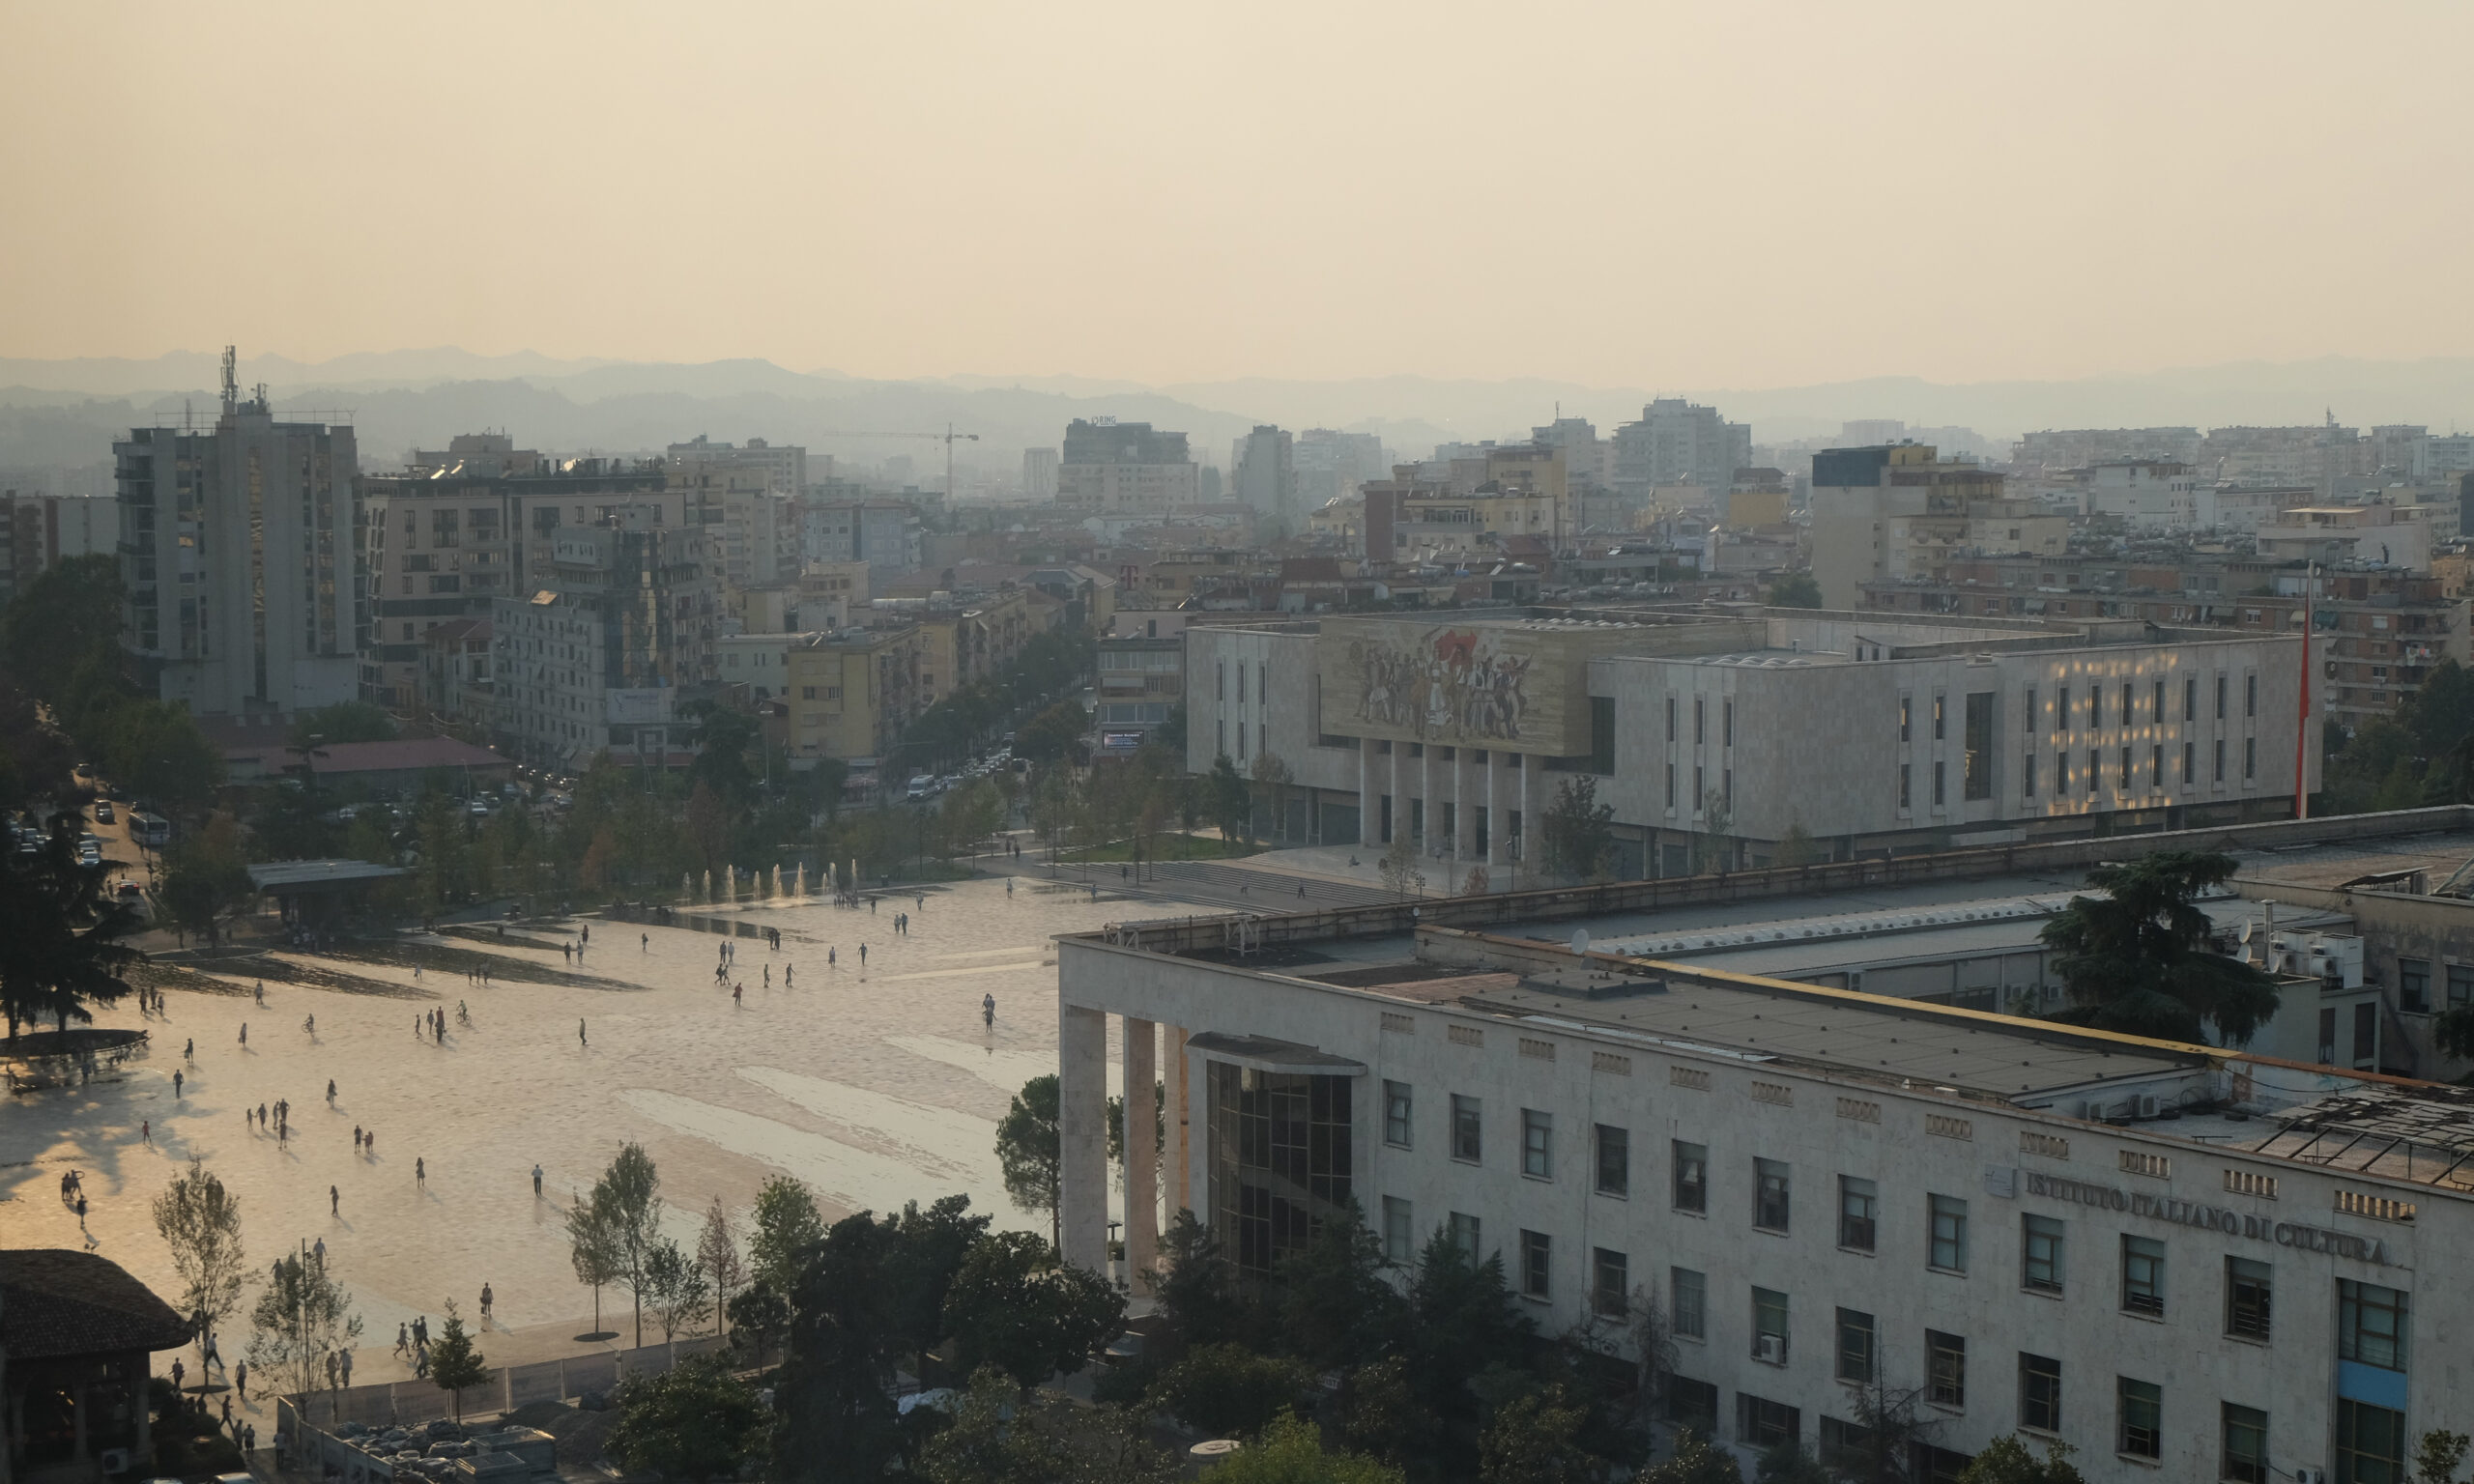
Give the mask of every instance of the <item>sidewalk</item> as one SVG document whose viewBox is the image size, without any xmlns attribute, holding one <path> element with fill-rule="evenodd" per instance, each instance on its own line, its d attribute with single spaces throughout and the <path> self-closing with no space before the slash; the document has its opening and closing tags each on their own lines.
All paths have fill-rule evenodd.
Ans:
<svg viewBox="0 0 2474 1484">
<path fill-rule="evenodd" d="M 623 1293 L 603 1307 L 603 1328 L 618 1331 L 614 1339 L 595 1341 L 577 1338 L 592 1329 L 591 1314 L 510 1330 L 494 1323 L 484 1329 L 469 1304 L 458 1303 L 473 1340 L 488 1366 L 495 1368 L 597 1354 L 616 1354 L 633 1346 L 632 1309 Z M 353 1352 L 352 1383 L 357 1385 L 415 1380 L 415 1368 L 410 1357 L 394 1353 L 394 1334 L 364 1333 L 364 1344 Z M 435 1346 L 443 1328 L 444 1313 L 427 1314 L 431 1342 Z M 647 1316 L 646 1335 L 647 1344 L 660 1344 L 660 1332 Z"/>
</svg>

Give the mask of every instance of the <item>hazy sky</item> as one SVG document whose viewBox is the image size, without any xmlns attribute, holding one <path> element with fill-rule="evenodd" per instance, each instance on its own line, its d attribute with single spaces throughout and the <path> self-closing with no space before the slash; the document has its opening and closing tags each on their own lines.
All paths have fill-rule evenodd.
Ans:
<svg viewBox="0 0 2474 1484">
<path fill-rule="evenodd" d="M 225 344 L 305 358 L 415 346 L 686 360 L 747 357 L 877 376 L 1064 372 L 1161 382 L 1236 376 L 1537 375 L 1662 387 L 1762 386 L 1896 372 L 1950 380 L 2085 375 L 2241 359 L 2474 355 L 2474 131 L 2462 73 L 2474 28 L 2467 1 L 1708 0 L 1611 4 L 912 0 L 763 4 L 132 4 L 0 0 L 12 77 L 0 96 L 0 356 L 147 355 Z"/>
</svg>

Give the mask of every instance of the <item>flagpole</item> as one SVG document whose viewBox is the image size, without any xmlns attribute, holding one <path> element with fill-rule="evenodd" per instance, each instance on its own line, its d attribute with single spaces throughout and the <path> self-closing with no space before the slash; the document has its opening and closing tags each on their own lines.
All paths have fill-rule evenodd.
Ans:
<svg viewBox="0 0 2474 1484">
<path fill-rule="evenodd" d="M 2316 563 L 2309 563 L 2307 569 L 2302 640 L 2296 758 L 2295 815 L 2298 820 L 2309 818 L 2308 771 L 2309 724 L 2311 712 L 2312 671 L 2310 648 L 2315 622 Z"/>
</svg>

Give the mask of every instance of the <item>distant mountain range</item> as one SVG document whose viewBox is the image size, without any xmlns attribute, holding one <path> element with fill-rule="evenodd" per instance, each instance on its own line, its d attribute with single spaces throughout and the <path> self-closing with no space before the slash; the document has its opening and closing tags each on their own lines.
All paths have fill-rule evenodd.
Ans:
<svg viewBox="0 0 2474 1484">
<path fill-rule="evenodd" d="M 350 411 L 367 468 L 389 469 L 413 446 L 440 447 L 455 432 L 503 428 L 523 445 L 565 453 L 644 451 L 701 434 L 734 442 L 755 436 L 871 463 L 909 451 L 924 484 L 939 473 L 943 452 L 928 436 L 951 424 L 981 439 L 957 447 L 958 464 L 1008 471 L 1025 446 L 1055 446 L 1072 417 L 1108 415 L 1189 432 L 1199 459 L 1225 466 L 1231 442 L 1258 422 L 1378 433 L 1400 457 L 1423 457 L 1440 441 L 1516 437 L 1561 414 L 1591 418 L 1605 435 L 1660 392 L 1528 379 L 1482 381 L 1403 376 L 1327 382 L 1253 379 L 1158 385 L 1069 376 L 959 376 L 905 381 L 864 379 L 829 369 L 795 372 L 758 358 L 689 364 L 560 359 L 529 353 L 494 357 L 442 348 L 347 356 L 315 364 L 259 356 L 240 363 L 243 385 L 267 384 L 278 409 Z M 1752 424 L 1757 442 L 1833 436 L 1848 418 L 1897 418 L 1918 426 L 1964 425 L 1997 441 L 2045 427 L 2314 423 L 2331 411 L 2345 424 L 2424 423 L 2440 432 L 2474 426 L 2474 357 L 2401 362 L 2330 357 L 2288 363 L 2251 362 L 2075 380 L 1943 384 L 1898 376 L 1783 388 L 1667 388 Z M 185 401 L 203 416 L 214 407 L 218 357 L 186 351 L 149 359 L 0 360 L 0 471 L 89 466 L 109 459 L 109 442 L 133 423 L 181 416 Z"/>
</svg>

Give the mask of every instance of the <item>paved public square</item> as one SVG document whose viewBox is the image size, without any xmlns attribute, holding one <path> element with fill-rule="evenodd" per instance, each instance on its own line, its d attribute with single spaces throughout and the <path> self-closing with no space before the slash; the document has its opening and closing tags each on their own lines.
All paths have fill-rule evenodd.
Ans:
<svg viewBox="0 0 2474 1484">
<path fill-rule="evenodd" d="M 994 1126 L 1021 1082 L 1055 1069 L 1055 933 L 1184 913 L 1189 905 L 1021 879 L 966 881 L 885 898 L 873 912 L 809 901 L 682 912 L 781 929 L 778 952 L 757 937 L 594 919 L 515 931 L 505 943 L 442 935 L 423 944 L 482 954 L 493 966 L 599 984 L 532 982 L 492 969 L 492 984 L 360 955 L 277 956 L 350 978 L 341 988 L 268 983 L 261 1007 L 246 977 L 224 980 L 230 992 L 172 987 L 163 1018 L 140 1018 L 133 998 L 96 1022 L 152 1030 L 148 1056 L 84 1088 L 25 1094 L 0 1102 L 0 1221 L 7 1245 L 81 1245 L 77 1217 L 57 1197 L 63 1171 L 82 1171 L 94 1247 L 170 1296 L 177 1286 L 148 1207 L 192 1152 L 240 1195 L 248 1256 L 259 1265 L 318 1240 L 367 1325 L 360 1380 L 382 1379 L 398 1322 L 439 1314 L 449 1297 L 474 1320 L 482 1283 L 493 1287 L 500 1362 L 575 1348 L 568 1338 L 590 1327 L 591 1295 L 572 1276 L 562 1213 L 626 1140 L 643 1143 L 659 1166 L 670 1232 L 691 1249 L 708 1201 L 718 1195 L 741 1221 L 762 1181 L 782 1172 L 808 1182 L 831 1216 L 963 1191 L 1003 1226 L 1047 1230 L 1004 1197 L 992 1150 Z M 283 1098 L 293 1106 L 290 1141 L 256 1132 L 243 1115 Z M 734 943 L 741 1005 L 712 977 L 721 943 Z M 605 1290 L 604 1328 L 628 1329 L 625 1295 Z M 448 1017 L 444 1043 L 415 1033 L 416 1020 L 435 1008 Z M 227 1360 L 246 1344 L 246 1310 L 224 1329 Z M 580 928 L 591 933 L 580 963 L 559 952 Z M 374 1154 L 354 1154 L 355 1127 L 374 1132 Z M 982 995 L 997 1002 L 993 1028 L 982 1026 Z"/>
</svg>

